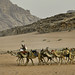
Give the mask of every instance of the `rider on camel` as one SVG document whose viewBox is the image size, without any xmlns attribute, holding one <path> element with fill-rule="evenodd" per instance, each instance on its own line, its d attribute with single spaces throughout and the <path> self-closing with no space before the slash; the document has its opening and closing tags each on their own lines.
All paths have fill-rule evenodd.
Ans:
<svg viewBox="0 0 75 75">
<path fill-rule="evenodd" d="M 21 45 L 20 52 L 24 53 L 25 51 L 26 53 L 27 48 L 24 43 L 24 41 L 21 41 Z"/>
</svg>

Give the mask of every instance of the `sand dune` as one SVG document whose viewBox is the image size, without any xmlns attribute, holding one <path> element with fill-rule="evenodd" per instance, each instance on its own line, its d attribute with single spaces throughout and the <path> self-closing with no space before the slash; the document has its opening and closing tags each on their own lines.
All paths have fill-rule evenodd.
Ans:
<svg viewBox="0 0 75 75">
<path fill-rule="evenodd" d="M 56 48 L 71 47 L 75 47 L 75 29 L 74 31 L 68 32 L 57 32 L 44 34 L 40 34 L 36 33 L 37 32 L 25 34 L 12 36 L 0 37 L 0 50 L 15 50 L 20 48 L 21 47 L 20 44 L 21 46 L 21 41 L 24 40 L 26 45 L 28 48 L 29 49 L 39 49 L 48 47 L 51 48 Z M 57 41 L 60 39 L 61 39 L 61 41 Z"/>
<path fill-rule="evenodd" d="M 57 48 L 62 49 L 60 48 L 69 47 L 69 48 L 74 47 L 75 49 L 75 29 L 74 31 L 68 32 L 58 32 L 43 34 L 38 34 L 37 32 L 25 34 L 12 36 L 0 37 L 0 52 L 3 51 L 12 50 L 16 50 L 20 48 L 21 47 L 20 45 L 22 40 L 24 40 L 26 45 L 28 48 L 29 49 L 40 49 L 48 47 L 52 49 Z M 34 58 L 35 66 L 31 66 L 31 62 L 30 61 L 28 66 L 17 66 L 16 60 L 17 58 L 8 54 L 3 54 L 1 55 L 0 56 L 0 75 L 75 75 L 75 65 L 71 64 L 73 65 L 41 65 L 39 66 L 37 65 L 38 63 L 37 57 L 35 60 Z"/>
</svg>

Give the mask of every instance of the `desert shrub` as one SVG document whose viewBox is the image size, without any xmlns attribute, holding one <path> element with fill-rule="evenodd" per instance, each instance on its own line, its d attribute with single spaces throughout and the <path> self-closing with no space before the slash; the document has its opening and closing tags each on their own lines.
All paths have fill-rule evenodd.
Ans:
<svg viewBox="0 0 75 75">
<path fill-rule="evenodd" d="M 63 39 L 59 39 L 56 41 L 61 41 Z"/>
<path fill-rule="evenodd" d="M 43 39 L 43 41 L 46 41 L 46 39 Z"/>
</svg>

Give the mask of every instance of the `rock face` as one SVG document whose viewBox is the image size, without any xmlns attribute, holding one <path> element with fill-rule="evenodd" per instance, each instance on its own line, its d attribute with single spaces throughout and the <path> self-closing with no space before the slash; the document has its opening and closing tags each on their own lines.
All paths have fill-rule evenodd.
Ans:
<svg viewBox="0 0 75 75">
<path fill-rule="evenodd" d="M 68 10 L 67 13 L 75 13 L 75 10 Z"/>
<path fill-rule="evenodd" d="M 59 14 L 45 19 L 43 19 L 37 22 L 38 26 L 37 24 L 36 31 L 38 31 L 40 33 L 44 33 L 55 32 L 66 31 L 70 31 L 74 29 L 75 29 L 75 13 L 66 13 L 64 14 Z"/>
<path fill-rule="evenodd" d="M 39 18 L 35 16 L 31 15 L 30 11 L 29 10 L 25 10 L 20 7 L 19 7 L 15 4 L 13 4 L 9 1 L 11 0 L 0 0 L 0 31 L 3 30 L 12 28 L 17 26 L 21 26 L 30 24 L 39 20 Z"/>
<path fill-rule="evenodd" d="M 75 29 L 75 13 L 63 13 L 65 14 L 60 14 L 50 17 L 43 19 L 40 20 L 31 24 L 25 26 L 21 26 L 6 30 L 0 32 L 0 36 L 13 35 L 23 34 L 37 31 L 39 33 L 46 33 L 55 32 L 66 31 L 70 31 Z"/>
</svg>

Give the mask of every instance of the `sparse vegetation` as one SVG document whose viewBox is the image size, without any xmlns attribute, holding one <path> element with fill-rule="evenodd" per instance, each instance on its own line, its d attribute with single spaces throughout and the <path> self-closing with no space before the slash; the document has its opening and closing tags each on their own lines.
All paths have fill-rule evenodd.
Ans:
<svg viewBox="0 0 75 75">
<path fill-rule="evenodd" d="M 59 39 L 56 41 L 61 41 L 63 39 Z"/>
<path fill-rule="evenodd" d="M 49 42 L 50 42 L 50 40 L 46 41 Z"/>
<path fill-rule="evenodd" d="M 46 39 L 43 39 L 43 41 L 46 41 Z"/>
</svg>

